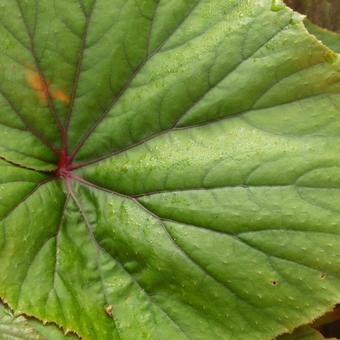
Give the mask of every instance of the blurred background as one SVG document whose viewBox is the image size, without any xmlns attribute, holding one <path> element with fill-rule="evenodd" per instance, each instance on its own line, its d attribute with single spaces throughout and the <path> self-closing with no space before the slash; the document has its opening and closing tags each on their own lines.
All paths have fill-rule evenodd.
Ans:
<svg viewBox="0 0 340 340">
<path fill-rule="evenodd" d="M 285 0 L 286 4 L 293 8 L 301 13 L 306 14 L 309 19 L 315 24 L 328 29 L 335 32 L 340 32 L 340 0 Z"/>
</svg>

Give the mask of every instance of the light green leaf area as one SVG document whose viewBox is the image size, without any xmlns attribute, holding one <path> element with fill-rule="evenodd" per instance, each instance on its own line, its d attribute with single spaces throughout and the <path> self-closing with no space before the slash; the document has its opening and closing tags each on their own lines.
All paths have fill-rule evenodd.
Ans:
<svg viewBox="0 0 340 340">
<path fill-rule="evenodd" d="M 44 325 L 44 326 L 37 321 L 33 319 L 26 318 L 23 316 L 19 316 L 15 317 L 4 305 L 0 305 L 0 339 L 3 340 L 56 340 L 78 339 L 71 335 L 64 335 L 62 331 L 53 325 Z"/>
<path fill-rule="evenodd" d="M 293 334 L 288 334 L 278 337 L 277 340 L 324 340 L 325 338 L 317 331 L 311 327 L 307 326 L 302 326 L 304 327 L 299 328 L 292 333 Z M 331 340 L 335 340 L 337 338 L 327 338 Z"/>
<path fill-rule="evenodd" d="M 310 322 L 334 307 L 340 299 L 340 57 L 305 30 L 302 16 L 281 5 L 274 8 L 271 0 L 12 0 L 0 0 L 0 297 L 16 314 L 30 315 L 44 322 L 51 322 L 88 340 L 182 340 L 269 340 Z"/>
</svg>

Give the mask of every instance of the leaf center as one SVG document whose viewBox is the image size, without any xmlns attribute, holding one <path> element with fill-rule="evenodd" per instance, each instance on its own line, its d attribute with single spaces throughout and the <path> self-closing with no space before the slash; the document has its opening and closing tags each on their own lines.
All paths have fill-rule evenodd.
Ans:
<svg viewBox="0 0 340 340">
<path fill-rule="evenodd" d="M 55 174 L 59 177 L 70 178 L 72 173 L 71 162 L 71 158 L 68 154 L 66 149 L 64 148 L 65 149 L 60 150 L 60 154 L 58 163 L 57 168 Z"/>
</svg>

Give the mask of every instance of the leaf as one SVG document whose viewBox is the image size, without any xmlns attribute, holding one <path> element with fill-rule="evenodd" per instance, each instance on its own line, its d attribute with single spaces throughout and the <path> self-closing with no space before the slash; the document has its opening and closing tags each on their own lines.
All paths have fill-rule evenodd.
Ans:
<svg viewBox="0 0 340 340">
<path fill-rule="evenodd" d="M 318 319 L 313 321 L 310 325 L 302 326 L 296 329 L 292 332 L 278 337 L 277 340 L 314 340 L 333 339 L 337 339 L 330 336 L 337 334 L 337 324 L 339 320 L 340 311 L 338 307 L 331 311 L 323 315 Z"/>
<path fill-rule="evenodd" d="M 85 339 L 205 339 L 260 340 L 271 339 L 309 322 L 333 308 L 340 300 L 340 221 L 340 57 L 305 30 L 302 16 L 282 6 L 273 8 L 271 0 L 57 0 L 2 0 L 0 5 L 0 296 L 18 314 L 31 315 L 75 332 Z"/>
<path fill-rule="evenodd" d="M 296 330 L 291 334 L 284 335 L 279 337 L 277 340 L 324 340 L 325 338 L 317 331 L 311 327 L 307 326 L 302 326 L 304 327 L 299 328 Z M 331 338 L 333 339 L 335 340 L 335 338 Z"/>
<path fill-rule="evenodd" d="M 15 317 L 11 313 L 4 305 L 0 305 L 0 339 L 6 340 L 11 339 L 34 340 L 58 340 L 77 339 L 70 335 L 67 336 L 63 334 L 61 330 L 56 327 L 52 325 L 47 325 L 43 326 L 37 321 L 32 319 L 28 319 L 23 316 L 19 316 Z"/>
</svg>

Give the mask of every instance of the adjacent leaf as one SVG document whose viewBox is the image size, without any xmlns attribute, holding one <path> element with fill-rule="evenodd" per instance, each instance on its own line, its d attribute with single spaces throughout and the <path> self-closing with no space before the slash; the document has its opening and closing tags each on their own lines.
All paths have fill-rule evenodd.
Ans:
<svg viewBox="0 0 340 340">
<path fill-rule="evenodd" d="M 302 326 L 304 327 L 299 328 L 292 333 L 292 334 L 280 336 L 277 340 L 324 340 L 325 338 L 317 331 L 311 327 L 306 326 Z M 335 340 L 335 337 L 331 339 Z"/>
<path fill-rule="evenodd" d="M 274 6 L 271 0 L 40 0 L 0 1 L 0 295 L 17 314 L 31 315 L 75 332 L 84 339 L 208 339 L 257 340 L 272 339 L 322 315 L 340 301 L 340 207 L 340 57 L 307 32 L 301 16 L 282 5 Z"/>
<path fill-rule="evenodd" d="M 314 35 L 319 39 L 326 45 L 336 52 L 340 54 L 340 34 L 333 32 L 327 30 L 322 28 L 315 25 L 307 19 L 305 19 L 304 22 L 308 31 Z"/>
<path fill-rule="evenodd" d="M 304 13 L 316 24 L 322 27 L 324 27 L 330 30 L 340 32 L 340 23 L 339 19 L 340 13 L 340 4 L 338 0 L 285 0 L 286 3 L 299 12 Z"/>
<path fill-rule="evenodd" d="M 28 319 L 23 316 L 16 317 L 4 306 L 0 304 L 0 339 L 6 340 L 11 339 L 34 340 L 56 340 L 77 339 L 69 334 L 68 336 L 64 335 L 62 331 L 56 327 L 52 325 L 47 325 L 43 326 L 38 322 L 32 319 Z"/>
</svg>

